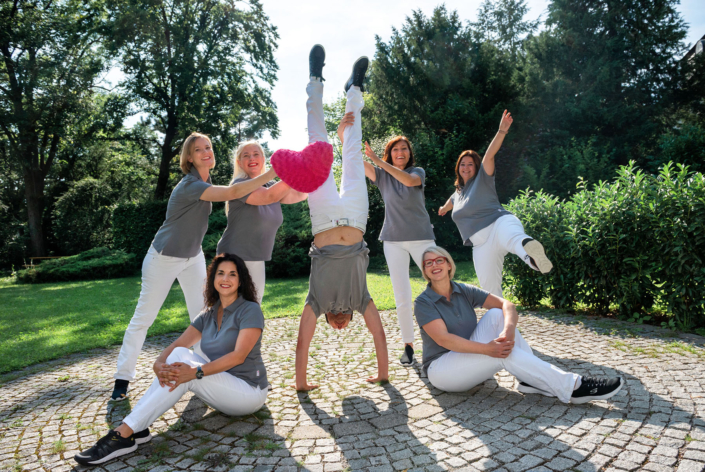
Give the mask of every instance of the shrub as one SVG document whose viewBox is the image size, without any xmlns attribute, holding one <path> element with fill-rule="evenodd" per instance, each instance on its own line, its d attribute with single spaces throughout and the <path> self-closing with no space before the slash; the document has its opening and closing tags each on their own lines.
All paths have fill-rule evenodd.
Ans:
<svg viewBox="0 0 705 472">
<path fill-rule="evenodd" d="M 111 218 L 114 205 L 115 192 L 105 183 L 92 178 L 86 178 L 73 184 L 57 201 L 52 214 L 53 220 L 53 230 L 59 247 L 64 254 L 76 254 L 96 247 L 109 246 L 112 240 L 111 227 Z"/>
<path fill-rule="evenodd" d="M 126 203 L 117 206 L 113 213 L 113 247 L 135 255 L 140 260 L 144 258 L 156 233 L 163 223 L 165 219 L 168 200 L 153 200 L 141 203 Z"/>
<path fill-rule="evenodd" d="M 114 278 L 133 275 L 138 267 L 139 260 L 135 254 L 128 254 L 120 250 L 115 251 L 103 247 L 92 249 L 77 255 L 58 259 L 48 260 L 34 267 L 18 271 L 16 275 L 18 281 L 24 283 L 36 283 Z"/>
<path fill-rule="evenodd" d="M 554 306 L 570 308 L 580 303 L 599 313 L 606 313 L 614 304 L 623 318 L 639 318 L 659 300 L 667 305 L 678 326 L 684 329 L 705 325 L 705 182 L 703 175 L 691 173 L 680 164 L 676 172 L 671 165 L 666 165 L 657 176 L 646 174 L 636 169 L 633 164 L 619 169 L 617 179 L 610 183 L 600 182 L 589 191 L 583 182 L 579 191 L 566 201 L 540 192 L 535 195 L 525 192 L 507 206 L 523 223 L 527 234 L 541 241 L 554 265 L 552 273 L 543 276 L 530 269 L 517 258 L 506 258 L 507 287 L 525 306 L 537 305 L 543 297 L 548 297 Z"/>
</svg>

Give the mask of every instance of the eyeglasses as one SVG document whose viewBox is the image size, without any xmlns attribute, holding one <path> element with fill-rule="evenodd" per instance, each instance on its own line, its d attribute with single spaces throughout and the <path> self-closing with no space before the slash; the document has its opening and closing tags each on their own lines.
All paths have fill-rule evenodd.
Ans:
<svg viewBox="0 0 705 472">
<path fill-rule="evenodd" d="M 436 265 L 440 265 L 447 261 L 447 258 L 443 257 L 437 257 L 439 258 L 426 260 L 423 263 L 424 267 L 428 268 L 433 266 L 434 264 Z"/>
</svg>

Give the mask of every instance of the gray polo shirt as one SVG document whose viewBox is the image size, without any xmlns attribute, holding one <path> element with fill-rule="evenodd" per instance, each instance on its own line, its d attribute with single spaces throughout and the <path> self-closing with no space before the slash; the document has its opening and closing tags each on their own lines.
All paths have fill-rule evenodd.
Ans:
<svg viewBox="0 0 705 472">
<path fill-rule="evenodd" d="M 240 330 L 250 328 L 264 329 L 264 319 L 262 311 L 258 303 L 245 300 L 241 295 L 233 303 L 223 309 L 223 315 L 220 331 L 218 331 L 217 316 L 220 301 L 216 302 L 213 306 L 205 310 L 191 322 L 191 326 L 202 333 L 201 348 L 204 353 L 212 362 L 234 351 L 236 343 Z M 266 389 L 268 385 L 266 370 L 261 353 L 261 346 L 262 334 L 242 364 L 225 371 L 243 380 L 255 387 Z"/>
<path fill-rule="evenodd" d="M 480 164 L 480 169 L 475 177 L 463 187 L 460 192 L 456 192 L 450 197 L 453 203 L 452 218 L 460 232 L 464 245 L 471 246 L 470 237 L 479 231 L 488 226 L 502 216 L 512 214 L 503 208 L 499 202 L 495 186 L 495 176 L 489 176 L 485 171 L 484 166 Z"/>
<path fill-rule="evenodd" d="M 477 317 L 474 309 L 483 305 L 489 293 L 477 287 L 451 281 L 453 289 L 450 301 L 433 290 L 430 285 L 414 300 L 414 313 L 419 326 L 423 344 L 423 369 L 425 373 L 430 364 L 449 350 L 439 345 L 424 331 L 423 326 L 437 319 L 441 319 L 445 322 L 448 332 L 466 339 L 470 338 L 477 325 Z"/>
<path fill-rule="evenodd" d="M 375 166 L 375 180 L 373 184 L 378 187 L 385 205 L 385 218 L 379 238 L 382 241 L 404 241 L 435 240 L 433 230 L 428 213 L 425 207 L 425 198 L 424 194 L 425 182 L 425 171 L 421 168 L 412 166 L 404 170 L 407 174 L 420 176 L 421 184 L 414 187 L 407 187 L 383 169 Z"/>
<path fill-rule="evenodd" d="M 217 254 L 228 253 L 237 255 L 246 261 L 270 261 L 277 231 L 283 222 L 281 203 L 277 202 L 267 205 L 252 205 L 245 203 L 250 194 L 241 198 L 229 201 L 228 208 L 228 224 L 217 246 Z M 230 185 L 240 182 L 250 180 L 250 176 L 233 180 Z M 275 180 L 262 185 L 268 188 L 275 184 Z"/>
<path fill-rule="evenodd" d="M 319 249 L 313 242 L 309 254 L 311 261 L 311 268 L 309 284 L 309 290 L 305 303 L 311 306 L 317 318 L 326 313 L 337 313 L 352 314 L 355 310 L 363 315 L 371 298 L 367 289 L 366 278 L 366 272 L 369 261 L 369 250 L 365 242 L 361 242 L 352 246 L 338 245 L 329 245 Z"/>
<path fill-rule="evenodd" d="M 211 180 L 210 175 L 205 183 L 202 179 L 194 165 L 188 175 L 184 176 L 171 193 L 167 207 L 166 219 L 154 237 L 152 244 L 159 253 L 168 256 L 184 258 L 196 257 L 201 251 L 202 242 L 208 227 L 208 221 L 212 208 L 211 202 L 199 200 L 205 190 L 211 186 Z"/>
</svg>

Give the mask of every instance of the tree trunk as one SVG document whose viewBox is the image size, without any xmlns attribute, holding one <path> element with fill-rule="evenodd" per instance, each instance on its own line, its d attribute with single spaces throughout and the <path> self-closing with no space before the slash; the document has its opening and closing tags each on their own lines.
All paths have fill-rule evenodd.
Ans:
<svg viewBox="0 0 705 472">
<path fill-rule="evenodd" d="M 169 126 L 166 131 L 163 145 L 161 147 L 162 152 L 159 173 L 155 193 L 155 199 L 163 199 L 167 197 L 166 193 L 171 162 L 176 154 L 176 151 L 172 145 L 176 135 L 176 126 L 174 122 L 174 126 Z"/>
<path fill-rule="evenodd" d="M 31 255 L 37 257 L 46 256 L 45 240 L 43 230 L 44 192 L 45 183 L 43 173 L 38 170 L 25 170 L 24 174 L 25 188 L 25 198 L 27 203 L 28 223 L 30 237 L 31 251 Z"/>
</svg>

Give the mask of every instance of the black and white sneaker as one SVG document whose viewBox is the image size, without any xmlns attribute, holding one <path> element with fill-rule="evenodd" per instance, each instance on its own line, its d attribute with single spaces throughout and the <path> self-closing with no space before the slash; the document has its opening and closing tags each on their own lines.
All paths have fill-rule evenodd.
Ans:
<svg viewBox="0 0 705 472">
<path fill-rule="evenodd" d="M 605 400 L 617 394 L 623 385 L 623 380 L 619 377 L 609 379 L 605 378 L 581 377 L 581 384 L 579 388 L 573 391 L 570 402 L 574 404 L 581 404 L 596 400 Z"/>
<path fill-rule="evenodd" d="M 529 258 L 530 264 L 534 269 L 539 271 L 544 274 L 548 273 L 553 269 L 553 265 L 546 255 L 543 245 L 539 242 L 531 238 L 525 238 L 522 242 L 523 247 Z"/>
<path fill-rule="evenodd" d="M 309 56 L 309 76 L 313 78 L 317 78 L 321 81 L 325 80 L 322 76 L 322 69 L 325 64 L 325 50 L 322 45 L 317 44 L 312 47 Z"/>
<path fill-rule="evenodd" d="M 147 428 L 143 430 L 138 432 L 133 433 L 132 437 L 134 438 L 136 444 L 139 445 L 149 442 L 152 438 L 152 436 L 149 429 Z"/>
<path fill-rule="evenodd" d="M 400 359 L 400 363 L 405 366 L 412 366 L 415 362 L 414 351 L 413 347 L 407 344 L 402 355 Z"/>
<path fill-rule="evenodd" d="M 128 438 L 124 438 L 112 429 L 107 435 L 102 438 L 92 447 L 85 451 L 75 455 L 73 460 L 82 465 L 95 465 L 104 463 L 121 456 L 134 452 L 138 448 L 133 435 Z"/>
<path fill-rule="evenodd" d="M 361 91 L 364 91 L 363 83 L 369 63 L 367 56 L 363 56 L 358 58 L 354 64 L 353 69 L 351 75 L 346 83 L 343 90 L 347 93 L 350 87 L 355 86 L 359 87 Z"/>
<path fill-rule="evenodd" d="M 524 382 L 519 381 L 517 386 L 517 390 L 522 393 L 527 394 L 540 394 L 549 397 L 555 397 L 555 395 L 550 392 L 536 388 Z"/>
<path fill-rule="evenodd" d="M 127 393 L 129 384 L 129 380 L 115 379 L 114 389 L 110 400 L 117 401 L 121 401 L 127 398 Z"/>
</svg>

